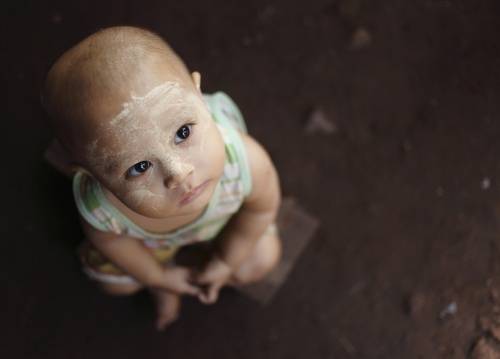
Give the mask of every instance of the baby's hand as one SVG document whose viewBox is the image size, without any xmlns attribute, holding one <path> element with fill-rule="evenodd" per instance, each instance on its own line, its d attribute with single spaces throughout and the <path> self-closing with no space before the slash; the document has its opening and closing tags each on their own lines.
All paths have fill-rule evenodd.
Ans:
<svg viewBox="0 0 500 359">
<path fill-rule="evenodd" d="M 195 296 L 199 296 L 202 292 L 200 288 L 192 283 L 192 279 L 193 275 L 191 269 L 184 267 L 175 266 L 173 267 L 168 267 L 164 269 L 164 274 L 161 282 L 156 287 L 160 289 L 168 290 L 177 294 L 185 294 Z"/>
<path fill-rule="evenodd" d="M 212 304 L 216 302 L 220 290 L 229 280 L 233 271 L 231 267 L 215 255 L 214 255 L 205 268 L 196 278 L 196 283 L 203 286 L 206 286 L 206 290 L 197 295 L 200 301 L 205 304 Z"/>
</svg>

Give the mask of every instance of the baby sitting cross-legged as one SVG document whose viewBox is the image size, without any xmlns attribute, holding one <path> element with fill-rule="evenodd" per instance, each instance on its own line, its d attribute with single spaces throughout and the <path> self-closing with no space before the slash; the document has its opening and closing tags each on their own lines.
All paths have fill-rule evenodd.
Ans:
<svg viewBox="0 0 500 359">
<path fill-rule="evenodd" d="M 246 133 L 245 123 L 237 107 L 229 97 L 221 92 L 210 95 L 200 93 L 200 73 L 189 73 L 183 63 L 162 38 L 147 30 L 131 27 L 113 27 L 95 33 L 64 53 L 53 65 L 47 75 L 42 94 L 42 103 L 48 114 L 56 137 L 46 154 L 48 159 L 57 169 L 72 177 L 74 196 L 86 239 L 78 250 L 83 269 L 107 294 L 128 295 L 147 288 L 157 303 L 157 328 L 162 329 L 178 317 L 181 295 L 195 296 L 203 303 L 214 303 L 223 285 L 241 286 L 262 279 L 277 263 L 280 257 L 281 244 L 274 224 L 280 201 L 279 179 L 270 158 L 262 146 Z M 184 265 L 178 259 L 181 247 L 196 248 L 209 254 L 202 265 Z"/>
</svg>

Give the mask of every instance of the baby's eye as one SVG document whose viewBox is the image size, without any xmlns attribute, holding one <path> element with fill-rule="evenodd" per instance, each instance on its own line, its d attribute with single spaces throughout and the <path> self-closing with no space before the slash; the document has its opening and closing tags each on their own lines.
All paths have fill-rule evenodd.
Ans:
<svg viewBox="0 0 500 359">
<path fill-rule="evenodd" d="M 192 125 L 183 125 L 177 130 L 174 142 L 176 143 L 174 144 L 178 144 L 184 141 L 190 136 L 191 132 Z"/>
<path fill-rule="evenodd" d="M 128 171 L 127 170 L 128 175 L 132 177 L 136 177 L 147 171 L 152 165 L 151 162 L 147 161 L 143 161 L 136 163 L 134 166 L 130 167 Z"/>
</svg>

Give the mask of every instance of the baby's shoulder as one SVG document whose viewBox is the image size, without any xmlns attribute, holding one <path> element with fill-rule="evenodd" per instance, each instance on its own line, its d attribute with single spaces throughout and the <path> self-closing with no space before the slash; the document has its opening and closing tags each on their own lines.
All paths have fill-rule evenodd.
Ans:
<svg viewBox="0 0 500 359">
<path fill-rule="evenodd" d="M 241 132 L 247 133 L 247 127 L 243 116 L 239 108 L 235 102 L 230 96 L 223 92 L 219 91 L 212 94 L 204 94 L 204 99 L 210 112 L 217 123 L 223 126 L 229 126 L 235 128 Z"/>
<path fill-rule="evenodd" d="M 273 177 L 277 175 L 275 168 L 270 156 L 262 144 L 259 143 L 256 139 L 249 135 L 244 133 L 241 133 L 242 142 L 244 146 L 247 157 L 249 170 L 252 182 L 252 191 L 250 194 L 250 199 L 256 193 L 266 186 L 266 183 Z"/>
</svg>

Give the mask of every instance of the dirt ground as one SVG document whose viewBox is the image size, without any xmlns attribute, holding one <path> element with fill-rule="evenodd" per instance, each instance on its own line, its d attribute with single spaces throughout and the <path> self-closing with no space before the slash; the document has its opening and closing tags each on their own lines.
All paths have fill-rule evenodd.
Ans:
<svg viewBox="0 0 500 359">
<path fill-rule="evenodd" d="M 499 238 L 500 152 L 500 2 L 493 0 L 410 0 L 210 1 L 9 1 L 2 10 L 1 74 L 4 85 L 4 114 L 1 122 L 4 148 L 2 238 L 1 302 L 2 358 L 376 358 L 500 358 L 500 243 Z M 166 38 L 191 68 L 202 72 L 205 92 L 224 91 L 232 96 L 244 112 L 251 133 L 266 146 L 280 171 L 284 195 L 295 197 L 322 225 L 272 302 L 264 307 L 227 288 L 216 305 L 207 307 L 193 300 L 186 300 L 181 320 L 164 333 L 154 331 L 152 306 L 145 294 L 129 298 L 105 297 L 82 275 L 74 251 L 82 237 L 69 183 L 43 163 L 41 155 L 51 137 L 39 100 L 39 87 L 50 64 L 62 51 L 99 28 L 120 24 L 138 25 L 152 29 Z"/>
</svg>

